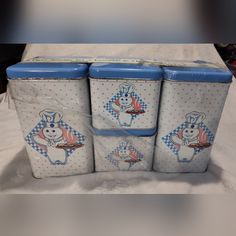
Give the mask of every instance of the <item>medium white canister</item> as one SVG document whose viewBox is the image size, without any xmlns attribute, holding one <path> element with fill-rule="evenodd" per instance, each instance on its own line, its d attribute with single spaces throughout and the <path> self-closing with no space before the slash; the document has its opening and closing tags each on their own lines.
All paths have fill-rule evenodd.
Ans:
<svg viewBox="0 0 236 236">
<path fill-rule="evenodd" d="M 90 77 L 91 101 L 92 107 L 92 119 L 93 127 L 99 130 L 136 129 L 148 129 L 150 134 L 155 132 L 159 105 L 159 99 L 162 75 L 163 73 L 160 67 L 149 66 L 137 64 L 94 63 L 90 67 L 89 75 Z"/>
<path fill-rule="evenodd" d="M 105 136 L 99 134 L 105 134 L 98 131 L 94 137 L 94 144 L 95 166 L 95 171 L 99 172 L 102 171 L 149 171 L 152 169 L 155 140 L 155 134 L 151 136 L 146 136 L 144 131 L 139 132 L 138 136 L 133 136 L 127 133 L 123 133 L 123 135 L 114 131 L 107 131 Z"/>
<path fill-rule="evenodd" d="M 34 176 L 40 178 L 51 176 L 63 176 L 86 173 L 93 172 L 93 153 L 92 138 L 88 130 L 90 123 L 89 117 L 90 111 L 88 83 L 87 75 L 89 67 L 85 64 L 67 63 L 19 63 L 8 68 L 7 71 L 11 95 L 14 101 L 23 133 Z"/>
<path fill-rule="evenodd" d="M 232 75 L 229 71 L 222 69 L 210 68 L 166 67 L 164 70 L 164 80 L 162 90 L 162 94 L 160 110 L 158 133 L 156 145 L 154 165 L 154 169 L 161 172 L 204 172 L 207 168 L 211 150 L 226 98 L 230 84 L 232 80 Z"/>
</svg>

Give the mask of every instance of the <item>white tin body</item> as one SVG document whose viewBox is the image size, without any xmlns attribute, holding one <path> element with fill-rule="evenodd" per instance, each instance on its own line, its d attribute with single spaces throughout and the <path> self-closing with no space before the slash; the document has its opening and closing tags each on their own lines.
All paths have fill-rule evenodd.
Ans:
<svg viewBox="0 0 236 236">
<path fill-rule="evenodd" d="M 89 117 L 90 111 L 88 85 L 88 79 L 62 79 L 58 80 L 36 79 L 28 79 L 21 79 L 9 80 L 11 94 L 14 100 L 26 144 L 26 148 L 29 156 L 34 176 L 40 178 L 51 176 L 64 176 L 78 174 L 89 173 L 93 171 L 93 152 L 92 139 L 87 127 L 91 126 Z"/>
<path fill-rule="evenodd" d="M 163 81 L 163 87 L 160 110 L 158 133 L 156 144 L 154 163 L 154 169 L 161 172 L 203 172 L 207 169 L 210 153 L 225 101 L 230 84 L 226 83 L 189 82 L 173 81 Z"/>
<path fill-rule="evenodd" d="M 97 129 L 116 129 L 120 128 L 125 129 L 152 129 L 156 128 L 159 104 L 161 82 L 160 80 L 156 80 L 114 79 L 100 79 L 90 78 L 92 113 L 92 119 L 93 127 Z M 125 97 L 123 92 L 124 87 L 128 88 L 128 98 Z"/>
<path fill-rule="evenodd" d="M 95 170 L 99 172 L 100 171 L 120 171 L 118 170 L 127 171 L 149 171 L 152 169 L 153 157 L 153 149 L 155 142 L 155 136 L 145 137 L 141 137 L 129 136 L 125 137 L 115 136 L 94 136 L 94 144 L 95 166 Z"/>
</svg>

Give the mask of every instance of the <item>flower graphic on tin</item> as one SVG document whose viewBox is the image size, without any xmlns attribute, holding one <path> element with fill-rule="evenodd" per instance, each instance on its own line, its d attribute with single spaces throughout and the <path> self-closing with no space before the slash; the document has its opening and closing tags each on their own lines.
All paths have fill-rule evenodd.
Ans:
<svg viewBox="0 0 236 236">
<path fill-rule="evenodd" d="M 174 130 L 167 135 L 162 138 L 163 142 L 168 146 L 177 157 L 179 162 L 188 163 L 192 161 L 195 155 L 202 151 L 202 150 L 211 146 L 214 140 L 214 136 L 212 133 L 203 122 L 206 118 L 205 113 L 201 112 L 193 111 L 185 115 L 186 121 Z"/>
<path fill-rule="evenodd" d="M 139 152 L 127 141 L 123 141 L 121 142 L 120 142 L 118 147 L 107 156 L 106 159 L 110 161 L 113 165 L 117 167 L 121 170 L 129 170 L 134 164 L 143 160 L 143 155 Z"/>
<path fill-rule="evenodd" d="M 104 107 L 110 114 L 118 120 L 121 127 L 129 127 L 132 125 L 132 121 L 139 115 L 144 114 L 147 108 L 147 106 L 140 97 L 137 93 L 135 93 L 134 85 L 133 85 L 129 83 L 122 83 L 119 87 L 119 92 L 111 98 L 111 99 Z"/>
<path fill-rule="evenodd" d="M 84 136 L 75 130 L 67 124 L 62 120 L 62 114 L 56 111 L 49 109 L 45 109 L 39 113 L 41 119 L 40 121 L 25 138 L 26 142 L 35 150 L 48 159 L 52 165 L 66 165 L 68 158 L 76 149 L 84 146 L 85 136 Z"/>
</svg>

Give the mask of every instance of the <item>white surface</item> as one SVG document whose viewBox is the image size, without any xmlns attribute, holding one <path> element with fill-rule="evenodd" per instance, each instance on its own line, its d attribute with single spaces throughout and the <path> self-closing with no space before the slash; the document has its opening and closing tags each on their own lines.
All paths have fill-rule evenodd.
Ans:
<svg viewBox="0 0 236 236">
<path fill-rule="evenodd" d="M 70 177 L 50 178 L 39 180 L 32 177 L 31 171 L 18 121 L 14 110 L 8 110 L 6 103 L 0 104 L 0 190 L 4 192 L 19 193 L 127 193 L 218 193 L 235 192 L 236 188 L 236 162 L 235 158 L 236 154 L 235 138 L 236 130 L 236 82 L 234 80 L 229 91 L 222 117 L 211 155 L 212 159 L 211 163 L 207 172 L 202 174 L 163 174 L 152 172 L 118 172 L 96 173 Z M 47 55 L 69 55 L 88 56 L 97 55 L 101 56 L 108 55 L 124 57 L 140 57 L 163 59 L 161 58 L 187 60 L 205 60 L 214 62 L 223 63 L 212 45 L 109 45 L 42 45 L 29 45 L 25 54 L 25 58 L 30 58 L 34 56 Z"/>
</svg>

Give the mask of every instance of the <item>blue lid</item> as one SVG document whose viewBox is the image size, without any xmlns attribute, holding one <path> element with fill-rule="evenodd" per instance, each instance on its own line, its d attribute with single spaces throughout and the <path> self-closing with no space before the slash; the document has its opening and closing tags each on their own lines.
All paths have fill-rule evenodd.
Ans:
<svg viewBox="0 0 236 236">
<path fill-rule="evenodd" d="M 105 129 L 101 130 L 94 128 L 93 129 L 95 135 L 106 136 L 115 136 L 113 137 L 122 136 L 132 136 L 147 137 L 152 136 L 156 134 L 157 130 L 156 128 L 146 129 L 112 129 Z"/>
<path fill-rule="evenodd" d="M 89 73 L 90 73 L 90 77 L 95 78 L 116 79 L 116 78 L 121 79 L 133 79 L 152 80 L 159 80 L 163 77 L 163 72 L 161 68 L 159 67 L 150 66 L 137 64 L 133 64 L 111 63 L 95 63 L 90 66 Z"/>
<path fill-rule="evenodd" d="M 213 68 L 201 67 L 163 67 L 164 73 L 164 79 L 167 80 L 181 81 L 192 82 L 203 82 L 228 83 L 232 82 L 232 76 L 231 72 L 226 69 Z"/>
<path fill-rule="evenodd" d="M 46 79 L 54 79 L 52 78 L 59 79 L 64 79 L 81 78 L 87 76 L 88 72 L 88 65 L 86 64 L 70 63 L 31 63 L 27 62 L 29 63 L 19 63 L 14 65 L 7 68 L 7 75 L 9 79 L 33 78 Z"/>
</svg>

